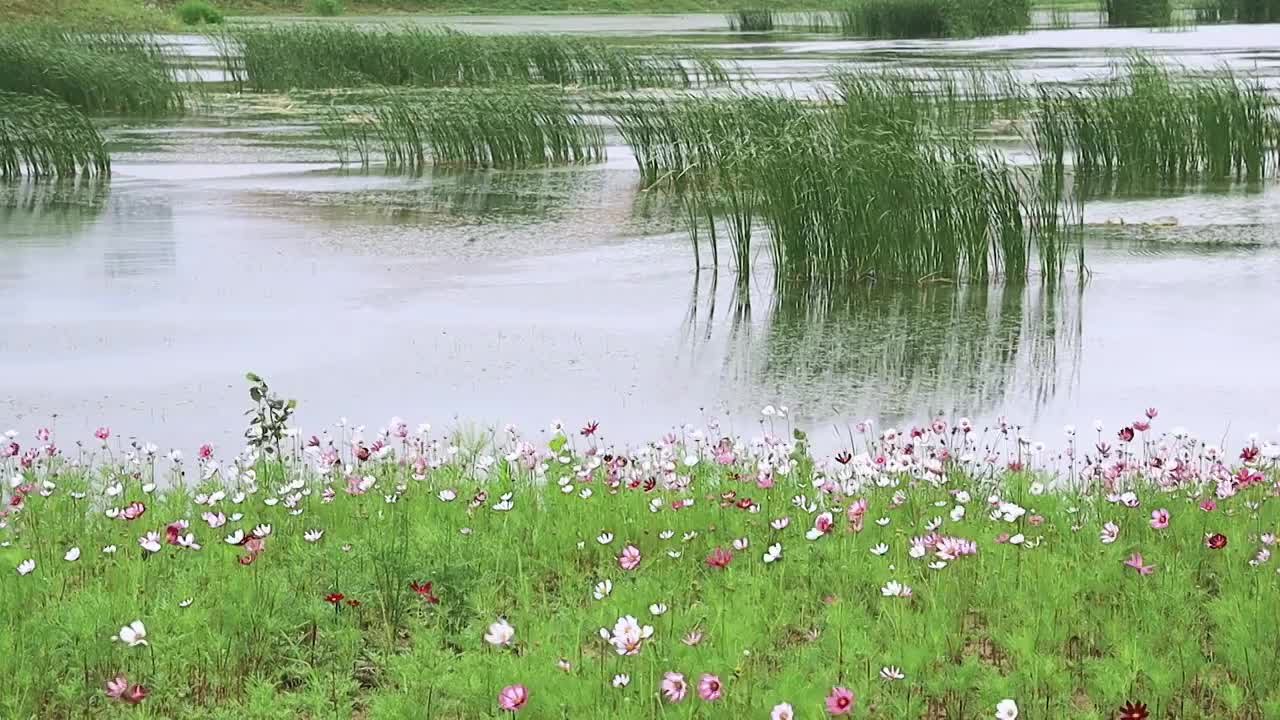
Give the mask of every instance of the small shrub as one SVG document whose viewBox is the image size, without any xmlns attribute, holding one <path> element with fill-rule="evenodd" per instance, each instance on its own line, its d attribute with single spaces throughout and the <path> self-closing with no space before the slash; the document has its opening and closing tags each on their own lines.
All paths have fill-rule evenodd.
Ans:
<svg viewBox="0 0 1280 720">
<path fill-rule="evenodd" d="M 331 17 L 340 15 L 343 11 L 343 7 L 340 0 L 312 0 L 310 7 L 313 14 L 326 17 Z"/>
<path fill-rule="evenodd" d="M 174 9 L 181 22 L 187 25 L 206 24 L 221 24 L 224 18 L 221 12 L 214 6 L 206 0 L 185 0 Z"/>
</svg>

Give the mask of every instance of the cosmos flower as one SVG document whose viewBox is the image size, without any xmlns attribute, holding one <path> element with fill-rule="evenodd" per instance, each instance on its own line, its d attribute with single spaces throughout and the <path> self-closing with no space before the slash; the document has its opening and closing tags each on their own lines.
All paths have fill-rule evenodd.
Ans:
<svg viewBox="0 0 1280 720">
<path fill-rule="evenodd" d="M 617 558 L 618 565 L 625 571 L 631 571 L 636 569 L 639 565 L 641 561 L 641 554 L 639 549 L 635 546 L 629 544 L 624 547 Z"/>
<path fill-rule="evenodd" d="M 325 531 L 321 529 L 311 529 L 304 532 L 304 541 L 311 543 L 316 543 L 321 539 Z"/>
<path fill-rule="evenodd" d="M 1012 699 L 1007 698 L 1002 700 L 997 704 L 995 716 L 997 720 L 1016 720 L 1019 712 L 1016 702 Z"/>
<path fill-rule="evenodd" d="M 409 585 L 410 589 L 420 597 L 428 604 L 436 604 L 440 602 L 439 598 L 434 595 L 433 590 L 433 582 L 429 581 L 422 583 L 415 581 L 411 581 Z"/>
<path fill-rule="evenodd" d="M 886 597 L 899 597 L 906 598 L 912 596 L 912 590 L 910 586 L 901 583 L 895 580 L 889 580 L 881 589 L 882 595 Z"/>
<path fill-rule="evenodd" d="M 896 666 L 886 666 L 881 669 L 880 674 L 881 678 L 887 681 L 895 681 L 905 678 L 905 674 Z"/>
<path fill-rule="evenodd" d="M 1126 702 L 1119 710 L 1117 720 L 1146 720 L 1149 715 L 1147 708 L 1143 703 Z"/>
<path fill-rule="evenodd" d="M 714 701 L 721 697 L 721 682 L 717 675 L 707 673 L 700 676 L 698 686 L 698 693 L 701 699 L 705 701 Z"/>
<path fill-rule="evenodd" d="M 841 686 L 834 686 L 825 699 L 825 704 L 828 714 L 835 716 L 845 715 L 851 712 L 854 706 L 855 701 L 855 697 L 852 691 L 845 687 Z"/>
<path fill-rule="evenodd" d="M 611 683 L 614 688 L 624 688 L 630 684 L 630 676 L 627 674 L 617 674 L 613 676 Z"/>
<path fill-rule="evenodd" d="M 1227 537 L 1221 533 L 1214 533 L 1205 535 L 1205 543 L 1208 548 L 1216 550 L 1225 548 L 1228 543 Z"/>
<path fill-rule="evenodd" d="M 148 644 L 146 640 L 146 629 L 141 620 L 136 620 L 126 626 L 121 627 L 115 638 L 131 647 L 144 646 Z"/>
<path fill-rule="evenodd" d="M 608 578 L 595 584 L 593 591 L 593 595 L 596 600 L 602 600 L 611 594 L 613 586 L 612 582 Z"/>
<path fill-rule="evenodd" d="M 1134 568 L 1140 575 L 1151 575 L 1154 571 L 1155 565 L 1144 565 L 1142 554 L 1134 552 L 1124 563 L 1126 566 Z"/>
<path fill-rule="evenodd" d="M 488 630 L 484 636 L 485 641 L 495 646 L 510 646 L 513 640 L 515 632 L 513 628 L 505 619 L 501 618 L 488 626 Z"/>
<path fill-rule="evenodd" d="M 688 688 L 683 674 L 675 672 L 665 672 L 661 684 L 661 691 L 669 703 L 680 703 L 686 695 Z"/>
<path fill-rule="evenodd" d="M 158 552 L 161 548 L 160 536 L 158 532 L 152 531 L 139 538 L 138 542 L 141 547 L 149 552 L 153 553 Z"/>
<path fill-rule="evenodd" d="M 782 547 L 781 543 L 776 543 L 769 546 L 763 556 L 763 559 L 766 564 L 772 563 L 779 559 L 782 555 Z"/>
<path fill-rule="evenodd" d="M 1107 522 L 1104 525 L 1099 537 L 1103 544 L 1110 544 L 1115 542 L 1118 536 L 1119 526 L 1112 522 Z"/>
<path fill-rule="evenodd" d="M 17 567 L 17 573 L 21 576 L 27 575 L 34 571 L 37 565 L 35 560 L 30 558 L 20 562 Z"/>
<path fill-rule="evenodd" d="M 498 698 L 498 705 L 502 710 L 513 712 L 518 711 L 528 700 L 528 690 L 523 684 L 515 684 L 504 687 L 499 693 Z"/>
<path fill-rule="evenodd" d="M 77 547 L 72 547 L 65 553 L 64 558 L 65 561 L 72 562 L 77 561 L 81 555 L 81 550 Z"/>
<path fill-rule="evenodd" d="M 783 702 L 776 705 L 772 708 L 770 715 L 770 720 L 794 720 L 794 710 L 791 704 Z"/>
<path fill-rule="evenodd" d="M 704 639 L 704 633 L 699 629 L 695 628 L 687 632 L 682 638 L 682 642 L 688 646 L 696 646 Z"/>
<path fill-rule="evenodd" d="M 724 569 L 732 560 L 732 553 L 721 548 L 717 547 L 706 557 L 705 562 L 708 566 Z"/>
</svg>

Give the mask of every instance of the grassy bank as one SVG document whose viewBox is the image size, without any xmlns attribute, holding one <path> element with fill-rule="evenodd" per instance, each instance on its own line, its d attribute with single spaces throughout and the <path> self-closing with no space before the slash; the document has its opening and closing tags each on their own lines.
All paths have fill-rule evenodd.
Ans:
<svg viewBox="0 0 1280 720">
<path fill-rule="evenodd" d="M 386 429 L 283 436 L 283 403 L 265 410 L 266 440 L 238 456 L 209 446 L 182 456 L 121 442 L 105 427 L 93 438 L 63 438 L 47 431 L 6 437 L 0 547 L 5 717 L 243 718 L 248 717 L 556 717 L 933 718 L 1052 717 L 1101 720 L 1138 703 L 1154 718 L 1253 720 L 1280 714 L 1276 562 L 1270 562 L 1280 511 L 1274 496 L 1276 445 L 1254 443 L 1222 452 L 1181 433 L 1161 434 L 1152 409 L 1132 425 L 1066 438 L 1057 453 L 1017 439 L 1015 429 L 936 420 L 909 431 L 848 427 L 848 446 L 833 457 L 812 458 L 782 412 L 768 408 L 757 438 L 728 438 L 718 427 L 689 428 L 630 450 L 601 440 L 608 427 L 471 435 L 410 428 L 396 418 Z"/>
</svg>

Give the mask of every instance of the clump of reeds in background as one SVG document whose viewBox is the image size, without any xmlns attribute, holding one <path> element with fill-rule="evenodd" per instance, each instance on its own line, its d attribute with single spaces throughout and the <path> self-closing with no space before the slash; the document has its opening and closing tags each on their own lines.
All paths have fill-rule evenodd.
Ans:
<svg viewBox="0 0 1280 720">
<path fill-rule="evenodd" d="M 1107 25 L 1115 27 L 1165 27 L 1173 24 L 1173 8 L 1171 0 L 1102 0 L 1102 10 L 1106 17 Z"/>
<path fill-rule="evenodd" d="M 323 128 L 345 162 L 351 155 L 367 166 L 378 154 L 390 171 L 419 172 L 432 165 L 480 168 L 513 168 L 593 162 L 605 158 L 602 127 L 587 122 L 580 106 L 560 92 L 548 89 L 520 87 L 500 89 L 474 89 L 438 91 L 416 96 L 389 94 L 372 104 L 347 113 L 339 112 Z"/>
<path fill-rule="evenodd" d="M 1194 181 L 1258 181 L 1274 168 L 1280 153 L 1276 107 L 1259 81 L 1239 79 L 1225 70 L 1211 75 L 1197 75 L 1160 66 L 1148 58 L 1134 57 L 1118 68 L 1106 82 L 1081 88 L 1046 88 L 1041 90 L 1040 107 L 1034 126 L 1033 141 L 1047 174 L 1061 178 L 1069 155 L 1076 174 L 1099 190 L 1136 189 L 1177 186 Z"/>
<path fill-rule="evenodd" d="M 651 87 L 684 87 L 721 82 L 728 78 L 719 61 L 700 51 L 629 47 L 584 37 L 561 35 L 471 35 L 448 30 L 416 28 L 369 28 L 326 24 L 322 25 L 277 25 L 235 28 L 222 47 L 225 62 L 236 79 L 259 91 L 366 85 L 443 87 L 516 83 L 538 83 L 624 89 Z"/>
<path fill-rule="evenodd" d="M 68 104 L 53 98 L 0 91 L 0 178 L 9 179 L 20 177 L 70 177 L 107 174 L 110 170 L 110 158 L 101 135 L 82 112 Z"/>
<path fill-rule="evenodd" d="M 0 31 L 0 89 L 20 93 L 53 95 L 88 112 L 153 115 L 182 111 L 186 104 L 186 94 L 165 51 L 157 42 L 138 35 L 114 34 L 76 34 L 43 29 L 17 28 Z"/>
<path fill-rule="evenodd" d="M 1030 25 L 1030 12 L 1031 4 L 1029 0 L 853 0 L 833 13 L 833 19 L 844 35 L 896 38 L 941 37 L 967 37 L 1006 34 L 1025 31 Z"/>
<path fill-rule="evenodd" d="M 1280 23 L 1280 0 L 1205 0 L 1194 7 L 1197 22 Z"/>
<path fill-rule="evenodd" d="M 764 7 L 742 8 L 727 16 L 730 30 L 736 32 L 768 32 L 774 30 L 776 25 L 776 14 L 772 8 Z"/>
</svg>

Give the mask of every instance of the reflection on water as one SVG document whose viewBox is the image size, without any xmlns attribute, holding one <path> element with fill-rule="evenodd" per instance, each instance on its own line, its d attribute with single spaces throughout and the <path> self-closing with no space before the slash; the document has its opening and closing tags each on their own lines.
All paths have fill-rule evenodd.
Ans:
<svg viewBox="0 0 1280 720">
<path fill-rule="evenodd" d="M 894 422 L 925 413 L 981 413 L 1015 406 L 1032 414 L 1077 380 L 1081 346 L 1083 284 L 1073 279 L 1069 286 L 1020 283 L 987 285 L 917 284 L 898 285 L 857 283 L 852 285 L 757 288 L 754 293 L 765 300 L 763 311 L 753 308 L 751 291 L 734 290 L 726 307 L 716 308 L 718 283 L 713 280 L 709 293 L 699 293 L 696 284 L 685 329 L 694 347 L 721 332 L 727 334 L 726 375 L 754 387 L 761 396 L 787 398 L 812 413 L 838 412 L 862 407 Z"/>
<path fill-rule="evenodd" d="M 10 183 L 0 183 L 0 237 L 9 242 L 23 242 L 53 234 L 65 237 L 93 222 L 100 215 L 107 203 L 109 188 L 109 181 L 103 177 L 48 180 L 40 181 L 26 178 Z"/>
</svg>

